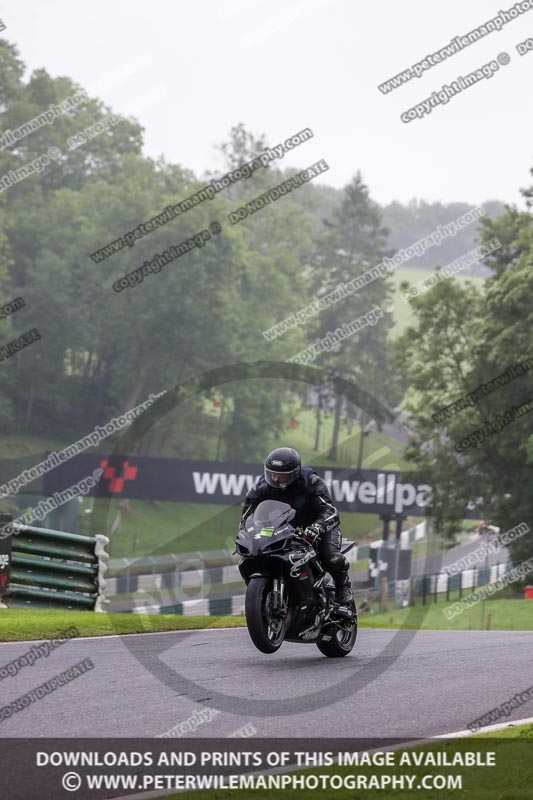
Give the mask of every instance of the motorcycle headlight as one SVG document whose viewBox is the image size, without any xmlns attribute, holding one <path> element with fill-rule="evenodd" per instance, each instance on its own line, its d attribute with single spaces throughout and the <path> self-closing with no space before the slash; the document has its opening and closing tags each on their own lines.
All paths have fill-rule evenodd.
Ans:
<svg viewBox="0 0 533 800">
<path fill-rule="evenodd" d="M 270 551 L 268 552 L 277 551 L 281 551 L 285 549 L 286 548 L 287 540 L 278 540 L 280 541 L 275 541 L 268 545 L 268 546 L 264 549 Z"/>
</svg>

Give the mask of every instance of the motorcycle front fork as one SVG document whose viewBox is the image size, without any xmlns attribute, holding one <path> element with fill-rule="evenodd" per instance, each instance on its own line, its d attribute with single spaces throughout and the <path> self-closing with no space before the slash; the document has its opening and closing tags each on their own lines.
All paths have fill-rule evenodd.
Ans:
<svg viewBox="0 0 533 800">
<path fill-rule="evenodd" d="M 285 581 L 281 578 L 273 578 L 273 584 L 271 602 L 271 608 L 273 615 L 283 618 L 287 615 L 287 604 L 285 596 Z"/>
</svg>

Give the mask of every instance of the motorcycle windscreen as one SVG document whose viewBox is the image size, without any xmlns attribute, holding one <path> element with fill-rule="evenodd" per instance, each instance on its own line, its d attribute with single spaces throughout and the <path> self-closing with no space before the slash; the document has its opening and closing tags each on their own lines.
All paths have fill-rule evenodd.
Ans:
<svg viewBox="0 0 533 800">
<path fill-rule="evenodd" d="M 296 511 L 287 504 L 279 501 L 267 500 L 260 503 L 255 510 L 253 514 L 253 522 L 255 526 L 272 528 L 277 529 L 295 517 Z"/>
</svg>

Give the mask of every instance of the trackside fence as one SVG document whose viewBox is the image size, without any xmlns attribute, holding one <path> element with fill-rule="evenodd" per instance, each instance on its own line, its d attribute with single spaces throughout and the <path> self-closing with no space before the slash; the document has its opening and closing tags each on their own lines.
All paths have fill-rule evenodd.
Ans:
<svg viewBox="0 0 533 800">
<path fill-rule="evenodd" d="M 382 578 L 379 587 L 373 587 L 369 592 L 369 596 L 375 603 L 374 610 L 378 610 L 377 606 L 378 602 L 381 611 L 386 610 L 387 602 L 391 602 L 398 607 L 421 605 L 436 603 L 440 600 L 453 601 L 460 599 L 465 595 L 473 593 L 477 588 L 494 583 L 514 569 L 512 562 L 507 561 L 484 568 L 475 567 L 452 574 L 445 572 L 427 574 L 404 580 L 393 581 Z"/>
<path fill-rule="evenodd" d="M 486 568 L 471 568 L 452 575 L 447 573 L 432 574 L 411 578 L 411 592 L 413 599 L 418 599 L 422 605 L 431 602 L 437 603 L 439 595 L 444 596 L 448 602 L 451 598 L 452 594 L 460 599 L 468 589 L 469 593 L 479 587 L 491 584 L 513 569 L 513 563 L 509 562 L 494 565 Z"/>
</svg>

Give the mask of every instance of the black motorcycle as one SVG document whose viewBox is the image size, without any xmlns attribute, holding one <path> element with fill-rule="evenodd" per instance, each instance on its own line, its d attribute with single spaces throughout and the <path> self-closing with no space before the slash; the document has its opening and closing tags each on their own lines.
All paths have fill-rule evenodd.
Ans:
<svg viewBox="0 0 533 800">
<path fill-rule="evenodd" d="M 332 579 L 325 574 L 313 545 L 305 539 L 304 532 L 289 524 L 297 512 L 288 505 L 279 501 L 267 500 L 259 504 L 252 515 L 248 516 L 240 526 L 236 539 L 236 553 L 242 556 L 237 567 L 246 584 L 245 611 L 248 630 L 253 643 L 262 653 L 275 653 L 284 641 L 315 644 L 326 657 L 340 657 L 349 654 L 353 648 L 357 637 L 357 612 L 354 601 L 349 605 L 341 605 L 335 601 L 335 589 Z M 342 552 L 347 553 L 357 542 L 351 542 Z"/>
</svg>

